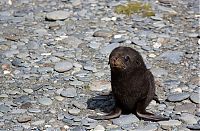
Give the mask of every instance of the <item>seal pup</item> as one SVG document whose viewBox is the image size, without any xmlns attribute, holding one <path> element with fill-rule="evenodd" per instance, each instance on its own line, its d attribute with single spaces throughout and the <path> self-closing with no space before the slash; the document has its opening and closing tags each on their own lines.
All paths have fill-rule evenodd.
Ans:
<svg viewBox="0 0 200 131">
<path fill-rule="evenodd" d="M 100 116 L 89 116 L 89 118 L 99 120 L 116 118 L 120 116 L 122 112 L 125 113 L 132 113 L 144 120 L 154 121 L 158 121 L 169 120 L 169 118 L 165 118 L 161 116 L 154 115 L 153 113 L 147 112 L 145 109 L 154 98 L 157 102 L 158 101 L 157 96 L 155 93 L 155 87 L 154 78 L 151 72 L 147 69 L 142 57 L 139 52 L 129 47 L 120 46 L 120 47 L 115 48 L 111 53 L 109 57 L 109 62 L 111 70 L 111 79 L 112 93 L 116 103 L 114 108 L 109 114 Z"/>
</svg>

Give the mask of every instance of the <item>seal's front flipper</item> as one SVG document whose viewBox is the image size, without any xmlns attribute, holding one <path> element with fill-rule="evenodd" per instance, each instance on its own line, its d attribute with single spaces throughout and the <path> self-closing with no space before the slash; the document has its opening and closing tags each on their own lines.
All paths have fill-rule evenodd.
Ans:
<svg viewBox="0 0 200 131">
<path fill-rule="evenodd" d="M 112 109 L 114 110 L 109 113 L 110 114 L 99 116 L 101 115 L 93 116 L 88 116 L 89 118 L 97 120 L 106 120 L 116 118 L 120 116 L 122 112 L 122 110 L 121 109 L 116 107 L 117 108 Z"/>
<path fill-rule="evenodd" d="M 155 122 L 160 121 L 165 121 L 169 120 L 169 118 L 163 117 L 159 115 L 155 115 L 151 113 L 147 112 L 142 113 L 138 112 L 137 111 L 137 116 L 144 120 L 147 120 Z"/>
</svg>

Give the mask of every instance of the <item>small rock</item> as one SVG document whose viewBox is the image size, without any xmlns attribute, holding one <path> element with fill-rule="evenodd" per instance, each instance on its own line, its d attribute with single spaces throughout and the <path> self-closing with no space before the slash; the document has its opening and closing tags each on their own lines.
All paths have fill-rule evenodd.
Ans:
<svg viewBox="0 0 200 131">
<path fill-rule="evenodd" d="M 69 84 L 73 86 L 80 86 L 84 84 L 83 82 L 76 80 L 69 83 Z"/>
<path fill-rule="evenodd" d="M 30 124 L 36 126 L 37 126 L 41 125 L 45 123 L 45 120 L 40 120 L 36 121 Z"/>
<path fill-rule="evenodd" d="M 90 86 L 90 90 L 93 91 L 99 91 L 100 92 L 104 90 L 110 91 L 111 89 L 111 83 L 107 81 L 101 80 L 99 81 L 94 81 L 88 86 Z"/>
<path fill-rule="evenodd" d="M 60 41 L 63 45 L 64 47 L 69 48 L 73 47 L 74 48 L 78 48 L 79 45 L 83 43 L 84 42 L 76 37 L 72 36 L 68 36 L 66 37 Z"/>
<path fill-rule="evenodd" d="M 185 103 L 181 105 L 175 107 L 174 110 L 180 112 L 186 112 L 193 113 L 196 109 L 196 105 L 192 103 Z"/>
<path fill-rule="evenodd" d="M 81 109 L 86 109 L 88 107 L 86 105 L 77 101 L 72 101 L 72 105 L 73 105 L 78 108 Z"/>
<path fill-rule="evenodd" d="M 1 104 L 0 107 L 0 112 L 4 113 L 8 113 L 10 111 L 10 107 L 6 105 Z"/>
<path fill-rule="evenodd" d="M 91 43 L 90 41 L 89 47 L 93 49 L 99 49 L 99 48 L 101 44 L 101 43 L 93 41 Z"/>
<path fill-rule="evenodd" d="M 54 69 L 58 72 L 62 73 L 63 72 L 69 71 L 71 68 L 72 70 L 73 64 L 67 61 L 63 61 L 63 62 L 56 63 Z"/>
<path fill-rule="evenodd" d="M 157 77 L 167 76 L 168 75 L 168 71 L 162 68 L 156 67 L 158 68 L 152 68 L 151 71 L 154 76 Z"/>
<path fill-rule="evenodd" d="M 46 14 L 46 19 L 49 20 L 63 20 L 68 18 L 69 16 L 70 18 L 71 13 L 67 11 L 63 11 L 59 10 L 61 11 L 54 11 Z"/>
<path fill-rule="evenodd" d="M 52 104 L 53 103 L 51 99 L 46 97 L 42 97 L 44 98 L 40 98 L 38 101 L 40 104 L 45 105 L 47 106 Z"/>
<path fill-rule="evenodd" d="M 166 126 L 164 127 L 169 126 L 171 126 L 169 127 L 174 126 L 180 126 L 181 124 L 181 122 L 177 120 L 171 120 L 167 121 L 161 121 L 157 122 L 162 126 Z"/>
<path fill-rule="evenodd" d="M 33 89 L 29 89 L 25 88 L 24 90 L 23 88 L 23 91 L 29 94 L 33 93 Z"/>
<path fill-rule="evenodd" d="M 112 36 L 113 34 L 111 31 L 107 30 L 99 30 L 95 32 L 94 32 L 93 36 L 96 37 L 101 37 L 108 38 Z"/>
<path fill-rule="evenodd" d="M 200 124 L 196 124 L 192 125 L 188 125 L 187 128 L 193 130 L 200 130 Z"/>
<path fill-rule="evenodd" d="M 31 116 L 26 116 L 24 115 L 19 117 L 18 116 L 17 121 L 20 123 L 25 123 L 29 121 L 31 121 Z"/>
<path fill-rule="evenodd" d="M 28 109 L 28 112 L 33 113 L 40 113 L 42 111 L 40 109 L 32 108 Z"/>
<path fill-rule="evenodd" d="M 100 51 L 102 54 L 110 54 L 112 50 L 119 46 L 119 43 L 114 43 L 107 45 L 107 46 L 102 48 Z"/>
<path fill-rule="evenodd" d="M 187 124 L 196 124 L 197 122 L 197 120 L 196 120 L 194 115 L 186 113 L 182 113 L 180 118 L 179 119 L 183 122 Z"/>
<path fill-rule="evenodd" d="M 105 128 L 101 125 L 97 125 L 94 129 L 93 131 L 105 131 Z"/>
<path fill-rule="evenodd" d="M 122 115 L 118 118 L 112 120 L 113 124 L 121 126 L 128 124 L 134 123 L 139 121 L 139 120 L 135 115 L 131 114 L 129 115 Z"/>
<path fill-rule="evenodd" d="M 74 115 L 78 115 L 80 113 L 80 109 L 75 108 L 73 109 L 69 109 L 69 114 Z"/>
<path fill-rule="evenodd" d="M 189 94 L 184 92 L 182 93 L 176 94 L 172 94 L 168 96 L 167 100 L 173 102 L 178 102 L 186 99 L 191 95 Z"/>
<path fill-rule="evenodd" d="M 167 51 L 163 53 L 159 56 L 159 57 L 163 58 L 171 63 L 175 64 L 179 64 L 181 60 L 184 53 L 183 52 L 175 51 Z"/>
<path fill-rule="evenodd" d="M 64 97 L 72 98 L 78 95 L 77 94 L 77 93 L 75 88 L 68 88 L 64 90 L 63 90 L 60 95 Z"/>
<path fill-rule="evenodd" d="M 161 3 L 166 4 L 170 4 L 174 1 L 172 0 L 157 0 Z"/>
<path fill-rule="evenodd" d="M 190 100 L 195 103 L 198 104 L 200 104 L 200 94 L 198 93 L 192 93 L 190 96 Z"/>
</svg>

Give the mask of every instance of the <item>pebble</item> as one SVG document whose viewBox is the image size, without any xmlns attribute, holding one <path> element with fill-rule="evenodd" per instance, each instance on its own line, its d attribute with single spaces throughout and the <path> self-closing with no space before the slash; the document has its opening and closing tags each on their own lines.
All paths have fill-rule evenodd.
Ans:
<svg viewBox="0 0 200 131">
<path fill-rule="evenodd" d="M 44 97 L 40 98 L 39 97 L 38 102 L 41 104 L 47 106 L 52 104 L 53 102 L 50 98 Z"/>
<path fill-rule="evenodd" d="M 157 77 L 167 76 L 168 75 L 168 71 L 162 68 L 156 67 L 158 68 L 152 68 L 151 71 L 154 76 Z"/>
<path fill-rule="evenodd" d="M 64 20 L 70 17 L 71 15 L 71 13 L 67 11 L 61 10 L 56 11 L 50 12 L 46 14 L 46 19 L 49 20 Z"/>
<path fill-rule="evenodd" d="M 17 120 L 19 123 L 25 123 L 31 121 L 31 116 L 28 116 L 25 115 L 18 117 Z"/>
<path fill-rule="evenodd" d="M 172 94 L 168 96 L 167 100 L 171 102 L 177 102 L 182 101 L 190 97 L 190 94 L 189 94 L 185 92 L 177 94 Z"/>
<path fill-rule="evenodd" d="M 67 61 L 64 61 L 56 63 L 54 68 L 56 71 L 61 73 L 64 72 L 68 71 L 73 68 L 73 64 Z"/>
<path fill-rule="evenodd" d="M 183 55 L 183 52 L 175 51 L 167 51 L 163 53 L 162 53 L 159 57 L 163 58 L 171 63 L 175 64 L 179 64 L 182 59 Z"/>
<path fill-rule="evenodd" d="M 113 49 L 119 46 L 119 43 L 112 43 L 110 44 L 109 44 L 106 46 L 100 49 L 100 52 L 105 55 L 108 54 L 110 54 Z"/>
<path fill-rule="evenodd" d="M 196 93 L 192 93 L 190 96 L 190 100 L 195 103 L 198 104 L 200 104 L 200 94 Z"/>
<path fill-rule="evenodd" d="M 91 82 L 89 86 L 91 91 L 99 91 L 100 92 L 106 90 L 108 91 L 111 90 L 111 83 L 107 81 L 102 80 L 100 81 L 93 81 L 92 84 Z"/>
<path fill-rule="evenodd" d="M 74 115 L 79 115 L 80 111 L 80 109 L 75 108 L 73 109 L 69 109 L 68 113 L 69 111 L 69 114 Z"/>
<path fill-rule="evenodd" d="M 167 121 L 159 121 L 158 123 L 162 126 L 167 127 L 176 126 L 180 126 L 181 124 L 181 122 L 177 120 L 171 120 Z"/>
<path fill-rule="evenodd" d="M 60 95 L 64 97 L 72 98 L 78 95 L 77 94 L 77 93 L 75 88 L 68 88 L 66 89 L 62 91 L 61 91 Z"/>
<path fill-rule="evenodd" d="M 194 115 L 187 113 L 182 113 L 180 118 L 179 118 L 183 123 L 190 124 L 196 124 L 197 122 L 197 121 Z"/>
<path fill-rule="evenodd" d="M 118 118 L 112 120 L 113 124 L 121 126 L 133 123 L 139 122 L 139 120 L 135 115 L 131 114 L 129 115 L 122 115 Z"/>
<path fill-rule="evenodd" d="M 40 113 L 42 111 L 40 109 L 32 108 L 31 108 L 27 110 L 31 113 Z"/>
<path fill-rule="evenodd" d="M 23 89 L 23 91 L 30 94 L 33 93 L 33 89 L 31 89 L 25 88 L 27 89 Z"/>
<path fill-rule="evenodd" d="M 4 113 L 8 113 L 10 111 L 10 107 L 6 105 L 1 104 L 0 107 L 0 112 Z"/>
<path fill-rule="evenodd" d="M 99 31 L 95 31 L 93 35 L 95 37 L 101 37 L 108 38 L 112 36 L 114 34 L 110 31 L 108 30 L 97 30 Z"/>
<path fill-rule="evenodd" d="M 31 125 L 38 126 L 43 125 L 45 122 L 45 120 L 37 120 L 39 121 L 35 121 L 31 123 Z"/>
<path fill-rule="evenodd" d="M 180 112 L 186 112 L 193 113 L 195 111 L 196 107 L 196 105 L 192 103 L 184 103 L 184 104 L 177 106 L 176 106 L 174 110 Z"/>
<path fill-rule="evenodd" d="M 105 131 L 105 130 L 104 126 L 100 125 L 97 125 L 94 129 L 93 131 Z"/>
</svg>

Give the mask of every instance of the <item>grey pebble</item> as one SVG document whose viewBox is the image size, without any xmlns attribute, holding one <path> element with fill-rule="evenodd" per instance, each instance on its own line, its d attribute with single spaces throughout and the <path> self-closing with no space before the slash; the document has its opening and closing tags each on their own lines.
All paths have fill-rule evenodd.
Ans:
<svg viewBox="0 0 200 131">
<path fill-rule="evenodd" d="M 36 126 L 37 126 L 41 125 L 45 123 L 45 120 L 37 120 L 39 121 L 35 121 L 30 124 Z"/>
<path fill-rule="evenodd" d="M 119 125 L 120 126 L 129 124 L 134 123 L 139 121 L 139 120 L 135 115 L 131 114 L 129 115 L 122 115 L 118 118 L 112 120 L 113 124 Z"/>
<path fill-rule="evenodd" d="M 103 54 L 110 54 L 113 49 L 119 46 L 119 43 L 111 43 L 113 44 L 108 44 L 108 45 L 100 49 L 100 52 Z"/>
<path fill-rule="evenodd" d="M 19 117 L 18 116 L 17 121 L 20 123 L 25 123 L 29 121 L 31 121 L 31 116 L 24 115 Z"/>
<path fill-rule="evenodd" d="M 53 102 L 50 98 L 44 97 L 40 98 L 39 97 L 38 101 L 40 104 L 45 105 L 47 106 L 52 104 Z"/>
<path fill-rule="evenodd" d="M 65 90 L 61 91 L 60 95 L 64 97 L 72 98 L 78 95 L 77 94 L 77 93 L 75 88 L 66 88 L 68 89 L 63 89 Z"/>
<path fill-rule="evenodd" d="M 190 94 L 185 92 L 184 93 L 174 94 L 169 95 L 167 99 L 169 101 L 174 102 L 178 102 L 186 99 L 190 97 Z"/>
<path fill-rule="evenodd" d="M 196 107 L 196 105 L 192 103 L 185 103 L 180 105 L 179 105 L 174 108 L 175 111 L 182 112 L 186 112 L 193 113 L 195 111 Z"/>
<path fill-rule="evenodd" d="M 40 109 L 32 108 L 28 109 L 28 112 L 33 113 L 40 113 L 42 111 Z"/>
<path fill-rule="evenodd" d="M 187 113 L 182 113 L 179 119 L 184 123 L 189 124 L 196 124 L 197 122 L 197 121 L 194 115 Z"/>
<path fill-rule="evenodd" d="M 0 106 L 0 112 L 4 113 L 8 113 L 10 111 L 10 107 L 6 105 L 2 104 Z"/>
<path fill-rule="evenodd" d="M 81 81 L 75 80 L 69 83 L 69 84 L 73 86 L 82 86 L 84 83 Z"/>
<path fill-rule="evenodd" d="M 179 51 L 167 51 L 163 53 L 159 56 L 159 57 L 163 58 L 171 63 L 175 64 L 179 64 L 182 58 L 184 53 Z"/>
<path fill-rule="evenodd" d="M 72 105 L 73 105 L 78 108 L 81 109 L 86 109 L 88 107 L 83 103 L 81 103 L 77 101 L 72 101 Z"/>
<path fill-rule="evenodd" d="M 74 108 L 73 109 L 69 109 L 68 113 L 69 111 L 69 114 L 74 115 L 78 115 L 80 113 L 80 109 Z"/>
<path fill-rule="evenodd" d="M 73 65 L 71 62 L 65 61 L 60 62 L 56 63 L 54 69 L 58 72 L 62 72 L 60 73 L 68 71 L 71 69 L 72 69 Z"/>
<path fill-rule="evenodd" d="M 200 130 L 200 124 L 195 124 L 191 125 L 188 125 L 187 128 L 193 130 Z"/>
<path fill-rule="evenodd" d="M 167 76 L 168 75 L 168 71 L 162 68 L 156 67 L 158 68 L 152 68 L 151 71 L 154 76 L 157 77 Z"/>
<path fill-rule="evenodd" d="M 111 31 L 107 30 L 97 30 L 99 31 L 95 31 L 93 35 L 95 37 L 105 37 L 103 38 L 111 37 L 113 35 Z"/>
<path fill-rule="evenodd" d="M 190 96 L 190 100 L 195 103 L 198 104 L 200 104 L 200 94 L 198 93 L 192 93 Z"/>
<path fill-rule="evenodd" d="M 68 18 L 69 16 L 70 18 L 71 13 L 69 11 L 59 10 L 58 11 L 54 11 L 46 14 L 46 19 L 51 20 L 63 20 Z"/>
</svg>

